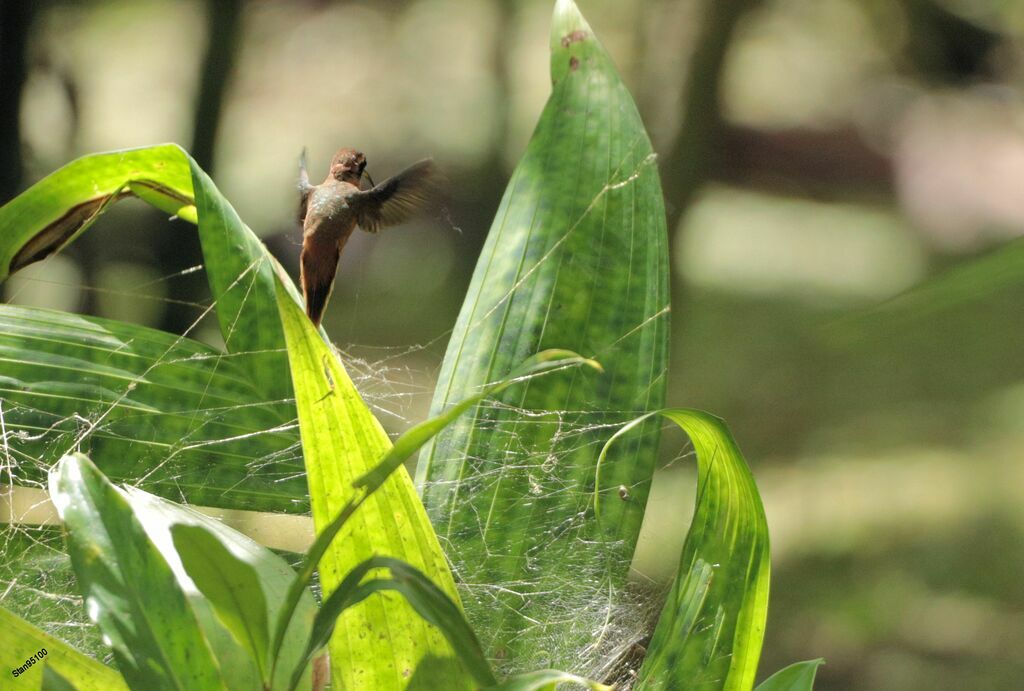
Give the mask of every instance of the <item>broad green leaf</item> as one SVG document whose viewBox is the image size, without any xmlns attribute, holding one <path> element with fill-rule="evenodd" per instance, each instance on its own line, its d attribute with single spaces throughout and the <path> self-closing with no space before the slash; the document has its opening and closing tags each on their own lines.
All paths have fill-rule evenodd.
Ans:
<svg viewBox="0 0 1024 691">
<path fill-rule="evenodd" d="M 421 617 L 444 634 L 478 685 L 487 686 L 495 684 L 496 680 L 477 639 L 457 604 L 420 571 L 402 561 L 386 557 L 373 557 L 356 566 L 324 602 L 315 620 L 309 656 L 326 643 L 332 634 L 338 617 L 347 609 L 361 602 L 374 593 L 391 590 L 399 592 Z M 364 582 L 367 573 L 386 568 L 391 574 L 390 578 L 379 577 Z"/>
<path fill-rule="evenodd" d="M 235 639 L 254 659 L 264 684 L 269 683 L 270 666 L 268 662 L 269 635 L 266 600 L 256 570 L 243 560 L 235 556 L 210 532 L 202 527 L 179 524 L 171 529 L 177 552 L 187 573 Z"/>
<path fill-rule="evenodd" d="M 258 543 L 215 519 L 134 488 L 125 488 L 125 493 L 138 520 L 142 523 L 150 538 L 168 561 L 191 604 L 222 668 L 232 670 L 228 681 L 233 688 L 246 689 L 260 685 L 260 676 L 247 646 L 238 645 L 237 637 L 226 628 L 205 595 L 193 580 L 179 557 L 173 535 L 179 529 L 203 530 L 220 544 L 235 560 L 248 566 L 258 578 L 265 611 L 263 615 L 247 613 L 269 623 L 280 619 L 284 599 L 295 579 L 295 572 L 286 561 Z M 288 623 L 275 650 L 278 666 L 273 676 L 274 688 L 285 688 L 295 672 L 307 685 L 312 671 L 303 658 L 316 610 L 316 604 L 309 590 L 303 588 L 291 605 Z"/>
<path fill-rule="evenodd" d="M 152 147 L 89 155 L 72 162 L 36 184 L 0 208 L 0 282 L 13 272 L 58 250 L 87 228 L 110 204 L 125 196 L 134 194 L 167 212 L 195 222 L 192 180 L 184 151 L 176 145 L 161 145 Z"/>
<path fill-rule="evenodd" d="M 198 215 L 198 225 L 205 265 L 225 346 L 230 353 L 247 353 L 246 368 L 254 383 L 268 400 L 278 400 L 291 397 L 291 383 L 287 375 L 287 357 L 284 351 L 284 338 L 276 304 L 275 277 L 284 275 L 264 245 L 240 219 L 234 209 L 220 193 L 206 174 L 189 158 L 196 193 L 195 198 Z M 284 286 L 291 300 L 298 301 L 298 295 L 291 281 L 286 279 Z"/>
<path fill-rule="evenodd" d="M 278 303 L 285 334 L 296 400 L 313 517 L 318 532 L 325 529 L 357 492 L 352 483 L 373 468 L 392 446 L 386 433 L 364 404 L 336 355 L 332 352 L 306 316 L 280 286 Z M 470 681 L 443 635 L 419 616 L 406 602 L 395 598 L 375 598 L 345 612 L 339 620 L 330 647 L 332 682 L 347 688 L 404 689 L 422 660 L 431 659 L 429 679 L 419 672 L 417 681 L 435 688 L 455 689 L 468 687 Z M 450 597 L 457 599 L 454 583 L 443 553 L 406 471 L 400 467 L 351 517 L 320 561 L 320 576 L 325 596 L 329 596 L 353 567 L 371 557 L 384 554 L 404 560 L 422 571 Z"/>
<path fill-rule="evenodd" d="M 755 691 L 812 691 L 818 667 L 825 663 L 824 659 L 818 657 L 817 659 L 799 662 L 790 665 L 777 672 L 757 686 Z"/>
<path fill-rule="evenodd" d="M 290 411 L 291 388 L 274 287 L 275 261 L 212 183 L 179 146 L 163 145 L 81 157 L 43 179 L 0 208 L 0 281 L 9 273 L 60 248 L 89 226 L 112 202 L 131 194 L 198 224 L 206 269 L 222 333 L 236 373 L 255 396 L 247 403 L 288 409 L 262 430 L 272 430 L 294 419 Z M 200 416 L 189 422 L 199 429 L 197 443 L 191 443 L 190 428 L 176 438 L 185 442 L 165 448 L 162 459 L 147 455 L 126 473 L 121 472 L 137 454 L 124 455 L 122 448 L 90 448 L 99 466 L 110 472 L 108 462 L 120 465 L 111 472 L 113 478 L 167 483 L 189 501 L 246 508 L 303 510 L 303 500 L 270 491 L 253 504 L 225 496 L 214 502 L 204 501 L 212 494 L 228 494 L 242 483 L 272 484 L 283 477 L 295 478 L 296 467 L 280 467 L 275 461 L 294 459 L 261 453 L 259 470 L 247 466 L 257 454 L 206 460 L 193 466 L 179 456 L 225 441 L 248 441 L 251 430 L 239 429 L 237 434 Z M 46 345 L 56 351 L 49 370 L 25 373 L 38 363 L 28 353 L 38 335 L 13 331 L 11 347 L 24 376 L 48 395 L 32 397 L 35 414 L 27 424 L 39 424 L 46 416 L 68 428 L 83 423 L 74 440 L 88 444 L 91 434 L 105 432 L 110 405 L 133 399 L 136 387 L 145 382 L 137 367 L 148 375 L 151 365 L 166 362 L 176 353 L 154 354 L 155 362 L 134 362 L 131 378 L 117 378 L 125 371 L 103 372 L 97 365 L 89 368 L 93 390 L 82 391 L 72 360 L 62 359 L 58 345 Z M 160 432 L 181 433 L 181 421 L 155 420 L 159 407 L 147 417 L 135 415 L 115 431 L 120 438 L 165 443 Z M 75 408 L 77 394 L 100 407 L 89 418 Z M 212 477 L 182 478 L 180 464 L 202 469 Z M 169 224 L 168 232 L 196 232 L 192 227 Z M 193 397 L 204 397 L 202 381 L 194 381 Z M 103 364 L 103 352 L 84 359 L 91 364 Z M 222 414 L 230 417 L 232 400 L 221 403 Z M 57 455 L 80 447 L 55 445 Z M 290 280 L 286 290 L 294 300 L 300 299 Z M 216 398 L 206 404 L 202 399 L 199 408 L 216 406 Z M 207 371 L 214 373 L 221 363 L 213 362 Z M 20 382 L 16 379 L 6 383 L 14 389 Z M 184 402 L 196 409 L 195 399 Z"/>
<path fill-rule="evenodd" d="M 520 674 L 492 687 L 488 687 L 486 691 L 556 691 L 560 684 L 572 684 L 596 691 L 612 691 L 612 687 L 569 673 L 556 670 L 545 669 Z"/>
<path fill-rule="evenodd" d="M 651 424 L 638 431 L 606 460 L 599 491 L 613 496 L 621 485 L 629 488 L 630 501 L 610 501 L 599 524 L 590 509 L 598 450 L 608 430 L 664 403 L 669 301 L 666 221 L 655 157 L 634 103 L 610 60 L 571 0 L 557 1 L 551 37 L 552 92 L 526 152 L 514 172 L 484 246 L 446 354 L 432 406 L 434 416 L 502 376 L 530 354 L 549 348 L 567 348 L 600 361 L 608 373 L 598 378 L 573 370 L 508 388 L 498 400 L 481 403 L 446 430 L 422 452 L 416 478 L 426 507 L 462 582 L 466 611 L 490 655 L 509 671 L 550 667 L 587 668 L 581 653 L 607 618 L 626 577 L 643 516 L 656 454 L 658 426 Z M 605 651 L 590 648 L 595 658 Z"/>
<path fill-rule="evenodd" d="M 90 618 L 98 624 L 108 640 L 123 675 L 131 687 L 209 690 L 226 688 L 208 642 L 171 569 L 134 515 L 126 499 L 84 455 L 76 454 L 63 457 L 50 475 L 50 494 L 67 530 L 69 551 Z"/>
<path fill-rule="evenodd" d="M 319 529 L 316 539 L 308 551 L 287 596 L 279 617 L 272 655 L 279 649 L 284 628 L 291 619 L 292 612 L 301 595 L 310 584 L 314 571 L 341 529 L 364 502 L 417 451 L 434 436 L 477 402 L 485 397 L 499 392 L 517 381 L 542 375 L 568 367 L 583 365 L 602 371 L 598 362 L 585 359 L 570 351 L 550 350 L 531 357 L 505 379 L 492 384 L 482 393 L 457 404 L 441 415 L 414 426 L 401 435 L 379 463 L 353 483 L 352 487 L 363 492 L 354 494 L 330 522 Z M 358 581 L 350 582 L 359 567 L 348 573 L 333 597 L 348 583 L 353 588 Z M 466 651 L 456 647 L 456 651 L 465 659 Z M 337 614 L 329 620 L 332 631 Z M 325 642 L 312 646 L 311 652 Z M 451 642 L 453 636 L 446 634 Z"/>
<path fill-rule="evenodd" d="M 291 382 L 280 374 L 284 367 L 283 339 L 276 311 L 272 259 L 264 246 L 240 219 L 209 178 L 179 146 L 170 144 L 84 156 L 70 163 L 40 181 L 0 208 L 0 282 L 10 273 L 59 249 L 87 228 L 109 205 L 130 194 L 197 224 L 206 269 L 223 336 L 229 352 L 250 352 L 249 374 L 270 399 L 288 396 Z M 191 228 L 169 227 L 167 232 L 193 232 Z M 289 286 L 291 296 L 298 297 L 293 285 Z"/>
<path fill-rule="evenodd" d="M 160 494 L 208 506 L 301 512 L 307 505 L 292 401 L 267 398 L 248 376 L 247 353 L 230 356 L 192 340 L 132 324 L 40 309 L 1 305 L 0 310 L 0 397 L 14 465 L 4 468 L 5 480 L 24 485 L 43 482 L 47 469 L 66 452 L 79 449 L 95 456 L 99 467 L 113 480 L 132 482 Z"/>
<path fill-rule="evenodd" d="M 601 453 L 602 462 L 607 459 L 610 448 L 633 428 L 658 415 L 678 425 L 689 437 L 697 454 L 698 478 L 696 507 L 683 549 L 679 570 L 661 613 L 634 688 L 640 690 L 694 688 L 745 690 L 753 687 L 764 634 L 769 590 L 769 540 L 765 514 L 755 483 L 739 449 L 722 420 L 701 411 L 676 408 L 653 412 L 628 423 L 610 439 Z"/>
<path fill-rule="evenodd" d="M 73 681 L 78 691 L 115 691 L 128 688 L 121 676 L 114 670 L 83 654 L 56 638 L 47 634 L 4 608 L 0 608 L 0 666 L 4 675 L 11 675 L 16 681 L 11 688 L 39 689 L 45 668 L 52 669 L 68 680 Z M 21 671 L 31 657 L 35 662 Z M 35 658 L 42 650 L 47 651 L 41 657 Z M 19 670 L 17 676 L 13 676 L 15 670 Z"/>
</svg>

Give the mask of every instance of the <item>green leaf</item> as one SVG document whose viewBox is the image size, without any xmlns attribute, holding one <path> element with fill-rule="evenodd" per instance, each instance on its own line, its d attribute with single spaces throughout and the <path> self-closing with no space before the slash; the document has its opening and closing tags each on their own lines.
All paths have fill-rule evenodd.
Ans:
<svg viewBox="0 0 1024 691">
<path fill-rule="evenodd" d="M 203 527 L 178 524 L 171 529 L 176 549 L 186 571 L 212 606 L 223 624 L 231 631 L 236 641 L 246 649 L 255 661 L 264 685 L 268 685 L 270 678 L 268 659 L 269 637 L 266 600 L 256 570 L 243 560 L 235 556 L 211 533 Z"/>
<path fill-rule="evenodd" d="M 701 411 L 676 408 L 650 413 L 627 424 L 608 441 L 601 453 L 602 461 L 608 458 L 609 449 L 632 428 L 658 415 L 678 425 L 689 436 L 698 457 L 698 486 L 696 508 L 683 549 L 679 570 L 661 613 L 634 688 L 638 691 L 648 689 L 705 688 L 739 690 L 753 687 L 764 634 L 769 590 L 769 539 L 765 515 L 755 482 L 734 439 L 720 419 Z"/>
<path fill-rule="evenodd" d="M 825 663 L 823 658 L 816 659 L 794 663 L 777 672 L 757 686 L 755 691 L 812 691 L 818 667 Z"/>
<path fill-rule="evenodd" d="M 48 467 L 69 450 L 80 449 L 94 455 L 100 468 L 113 480 L 132 482 L 157 493 L 209 506 L 270 510 L 301 511 L 307 503 L 293 402 L 268 398 L 248 376 L 248 353 L 231 356 L 189 339 L 132 324 L 40 309 L 0 305 L 0 394 L 11 453 L 17 463 L 3 470 L 17 485 L 43 482 Z"/>
<path fill-rule="evenodd" d="M 76 160 L 39 182 L 0 208 L 0 283 L 11 273 L 59 249 L 88 227 L 110 204 L 127 195 L 134 194 L 167 212 L 194 222 L 192 182 L 184 151 L 175 144 L 89 155 Z"/>
<path fill-rule="evenodd" d="M 861 337 L 864 331 L 883 326 L 895 326 L 912 329 L 958 311 L 965 312 L 974 307 L 991 303 L 999 296 L 1015 296 L 1024 285 L 1024 239 L 1017 239 L 987 254 L 961 263 L 878 305 L 837 320 L 828 330 L 833 338 L 845 339 Z"/>
<path fill-rule="evenodd" d="M 457 404 L 441 415 L 414 426 L 401 435 L 379 463 L 353 483 L 353 487 L 363 491 L 354 495 L 328 524 L 320 529 L 314 542 L 308 551 L 287 596 L 278 621 L 273 649 L 277 650 L 281 642 L 281 635 L 301 594 L 310 584 L 314 571 L 338 533 L 360 506 L 407 460 L 436 434 L 477 402 L 506 388 L 519 380 L 540 376 L 563 368 L 584 365 L 601 371 L 601 366 L 595 361 L 585 359 L 570 351 L 550 350 L 531 357 L 506 378 L 489 386 L 484 392 Z M 349 580 L 354 572 L 348 572 L 345 581 Z"/>
<path fill-rule="evenodd" d="M 169 566 L 135 517 L 127 501 L 83 454 L 64 456 L 50 473 L 50 494 L 67 530 L 69 551 L 90 618 L 98 624 L 108 640 L 122 673 L 130 686 L 142 688 L 226 689 L 210 647 L 188 602 Z"/>
<path fill-rule="evenodd" d="M 357 493 L 352 482 L 369 471 L 391 447 L 389 439 L 358 394 L 336 355 L 330 350 L 306 316 L 280 286 L 278 303 L 285 334 L 295 393 L 313 517 L 318 532 L 323 531 Z M 443 635 L 427 623 L 405 602 L 390 598 L 375 598 L 343 613 L 330 644 L 332 680 L 345 688 L 404 689 L 420 662 L 429 657 L 433 663 L 429 677 L 418 674 L 417 682 L 440 688 L 466 688 L 470 682 Z M 391 554 L 421 570 L 449 596 L 457 600 L 454 583 L 439 544 L 406 471 L 401 467 L 366 501 L 341 530 L 320 562 L 321 583 L 326 596 L 335 590 L 348 572 L 361 562 L 379 554 Z"/>
<path fill-rule="evenodd" d="M 478 685 L 485 686 L 493 685 L 496 681 L 476 637 L 456 603 L 420 571 L 402 561 L 386 557 L 373 557 L 356 566 L 324 602 L 315 621 L 308 657 L 328 641 L 333 632 L 337 618 L 347 609 L 357 604 L 376 592 L 391 590 L 399 592 L 421 617 L 444 634 Z M 388 569 L 391 574 L 391 578 L 376 578 L 363 582 L 366 575 L 376 569 Z"/>
<path fill-rule="evenodd" d="M 68 243 L 116 200 L 133 194 L 169 212 L 197 223 L 206 269 L 223 336 L 232 360 L 231 370 L 252 393 L 246 404 L 274 409 L 274 418 L 261 431 L 285 430 L 294 417 L 289 401 L 292 395 L 276 301 L 274 274 L 284 275 L 267 250 L 211 182 L 179 146 L 161 146 L 91 155 L 75 160 L 42 180 L 0 208 L 0 278 Z M 108 423 L 124 417 L 108 437 L 154 443 L 150 454 L 123 453 L 123 444 L 89 449 L 99 466 L 119 479 L 164 482 L 192 502 L 247 508 L 304 510 L 303 491 L 289 497 L 289 486 L 254 497 L 220 497 L 250 483 L 269 487 L 282 478 L 296 478 L 296 466 L 287 467 L 294 436 L 273 452 L 231 456 L 232 445 L 246 447 L 252 430 L 241 429 L 234 433 L 209 414 L 195 419 L 176 409 L 179 420 L 158 418 L 164 407 L 135 409 L 136 415 L 107 414 L 108 409 L 133 400 L 155 365 L 176 364 L 177 341 L 156 344 L 168 346 L 166 354 L 146 352 L 153 357 L 127 363 L 128 354 L 96 352 L 83 358 L 88 365 L 86 382 L 80 381 L 74 364 L 81 351 L 64 352 L 61 344 L 44 340 L 47 367 L 39 371 L 30 350 L 41 334 L 23 323 L 30 332 L 12 331 L 8 348 L 17 371 L 0 383 L 14 389 L 27 382 L 43 392 L 25 391 L 21 398 L 30 397 L 27 425 L 35 425 L 51 437 L 49 425 L 57 421 L 64 431 L 84 422 L 72 441 L 88 445 L 93 434 L 107 432 Z M 217 406 L 217 398 L 205 402 L 203 380 L 189 379 L 201 410 Z M 94 323 L 127 336 L 120 345 L 132 351 L 131 329 L 119 328 L 113 322 Z M 223 441 L 228 449 L 224 455 L 191 463 L 197 456 L 218 451 Z M 81 447 L 79 443 L 50 445 L 57 455 Z M 232 417 L 231 399 L 218 407 L 221 416 Z M 263 474 L 245 466 L 259 455 Z M 171 400 L 165 381 L 161 381 L 162 404 Z M 206 365 L 205 371 L 213 378 L 221 360 Z M 296 287 L 286 280 L 286 292 L 298 302 Z M 101 367 L 107 355 L 117 361 L 110 371 Z M 170 226 L 168 232 L 194 232 L 191 228 Z M 78 397 L 95 407 L 80 411 Z M 14 478 L 16 482 L 33 481 L 39 477 Z M 196 408 L 197 400 L 181 402 Z M 174 367 L 160 368 L 173 376 Z"/>
<path fill-rule="evenodd" d="M 270 400 L 286 399 L 292 396 L 290 379 L 284 374 L 287 369 L 284 338 L 276 304 L 275 277 L 284 279 L 285 291 L 293 301 L 300 301 L 295 287 L 265 246 L 241 220 L 233 208 L 220 193 L 207 175 L 189 158 L 194 185 L 200 237 L 206 270 L 217 309 L 217 316 L 226 348 L 231 353 L 246 353 L 249 357 L 244 361 L 248 374 L 261 393 Z"/>
<path fill-rule="evenodd" d="M 134 488 L 128 488 L 124 491 L 136 516 L 174 571 L 192 606 L 222 668 L 231 670 L 229 682 L 232 688 L 247 689 L 260 685 L 260 674 L 251 654 L 224 625 L 205 595 L 199 590 L 180 559 L 173 538 L 174 532 L 182 528 L 203 529 L 233 557 L 248 566 L 259 579 L 259 586 L 264 596 L 265 614 L 247 613 L 267 622 L 277 621 L 281 617 L 284 599 L 295 579 L 295 572 L 286 561 L 266 548 L 215 519 Z M 272 676 L 274 688 L 285 688 L 293 675 L 300 675 L 306 684 L 312 671 L 306 663 L 304 654 L 317 608 L 311 592 L 306 587 L 298 592 L 289 610 L 288 623 L 269 660 L 277 663 Z"/>
<path fill-rule="evenodd" d="M 643 516 L 656 454 L 658 425 L 644 425 L 605 461 L 599 493 L 611 495 L 626 485 L 632 500 L 609 502 L 599 523 L 590 511 L 598 451 L 608 429 L 664 404 L 669 308 L 667 230 L 656 160 L 635 105 L 609 58 L 572 2 L 558 0 L 551 35 L 552 93 L 526 151 L 511 179 L 483 249 L 447 351 L 432 405 L 433 416 L 476 393 L 533 353 L 552 347 L 567 348 L 601 361 L 608 373 L 600 378 L 570 371 L 507 389 L 497 402 L 481 403 L 444 432 L 422 452 L 416 478 L 430 516 L 460 577 L 468 585 L 462 591 L 469 619 L 484 638 L 488 653 L 511 671 L 551 666 L 584 668 L 590 664 L 581 654 L 607 617 L 626 578 Z"/>
<path fill-rule="evenodd" d="M 65 677 L 48 665 L 44 665 L 41 691 L 76 691 L 75 686 Z"/>
<path fill-rule="evenodd" d="M 612 687 L 569 673 L 556 670 L 545 669 L 520 674 L 492 687 L 488 687 L 487 691 L 556 691 L 559 684 L 569 683 L 584 687 L 593 691 L 612 691 Z"/>
<path fill-rule="evenodd" d="M 205 265 L 222 333 L 229 353 L 249 352 L 248 375 L 271 400 L 288 397 L 291 383 L 282 374 L 286 357 L 276 308 L 274 286 L 275 263 L 260 240 L 241 221 L 235 211 L 197 164 L 176 144 L 89 155 L 73 161 L 42 180 L 0 208 L 0 282 L 11 272 L 56 251 L 86 229 L 111 203 L 132 194 L 162 209 L 198 224 Z M 296 300 L 298 294 L 289 281 L 289 292 Z"/>
<path fill-rule="evenodd" d="M 13 675 L 14 670 L 19 670 L 14 688 L 39 688 L 44 672 L 44 668 L 58 672 L 66 679 L 73 681 L 78 691 L 115 691 L 128 688 L 121 676 L 114 670 L 83 654 L 56 638 L 47 634 L 4 608 L 0 608 L 0 665 L 5 675 Z M 26 670 L 20 671 L 30 658 L 36 660 Z M 39 658 L 32 658 L 45 649 L 46 653 Z"/>
</svg>

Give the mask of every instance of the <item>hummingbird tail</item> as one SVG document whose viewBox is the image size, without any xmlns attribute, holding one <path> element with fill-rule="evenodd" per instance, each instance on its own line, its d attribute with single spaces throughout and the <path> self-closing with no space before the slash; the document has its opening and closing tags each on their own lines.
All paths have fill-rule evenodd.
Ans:
<svg viewBox="0 0 1024 691">
<path fill-rule="evenodd" d="M 332 244 L 329 248 L 324 249 L 316 247 L 304 246 L 301 256 L 301 280 L 306 306 L 306 312 L 315 326 L 319 326 L 323 313 L 332 291 L 340 253 L 336 244 Z"/>
</svg>

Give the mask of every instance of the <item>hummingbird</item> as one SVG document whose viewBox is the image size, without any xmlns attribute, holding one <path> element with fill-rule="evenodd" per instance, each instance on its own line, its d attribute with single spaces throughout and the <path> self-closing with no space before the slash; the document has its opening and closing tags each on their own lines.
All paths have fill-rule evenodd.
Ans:
<svg viewBox="0 0 1024 691">
<path fill-rule="evenodd" d="M 404 223 L 429 204 L 437 190 L 437 176 L 432 159 L 423 159 L 376 186 L 365 169 L 367 162 L 363 153 L 351 148 L 340 148 L 333 157 L 326 180 L 318 185 L 310 185 L 304 150 L 300 158 L 299 179 L 300 204 L 298 217 L 303 229 L 303 241 L 301 255 L 301 281 L 307 314 L 315 326 L 319 326 L 324 309 L 331 293 L 341 252 L 356 226 L 370 233 L 377 233 L 380 228 Z M 364 174 L 371 186 L 367 189 L 361 189 Z"/>
</svg>

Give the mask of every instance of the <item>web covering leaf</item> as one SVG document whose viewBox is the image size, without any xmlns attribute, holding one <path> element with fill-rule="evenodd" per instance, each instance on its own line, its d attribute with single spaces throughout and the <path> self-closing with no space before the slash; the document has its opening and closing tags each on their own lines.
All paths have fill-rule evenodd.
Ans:
<svg viewBox="0 0 1024 691">
<path fill-rule="evenodd" d="M 244 225 L 207 176 L 175 145 L 83 157 L 48 177 L 0 209 L 0 276 L 55 251 L 87 228 L 113 202 L 132 193 L 198 224 L 213 301 L 200 309 L 195 324 L 214 310 L 227 348 L 221 352 L 180 336 L 113 321 L 11 306 L 0 308 L 6 326 L 0 350 L 6 366 L 0 373 L 0 422 L 3 481 L 20 492 L 40 487 L 49 464 L 70 451 L 89 451 L 100 468 L 115 481 L 132 484 L 178 501 L 231 508 L 304 512 L 309 506 L 293 395 L 275 285 L 278 281 L 286 300 L 298 302 L 297 290 L 253 233 Z M 3 601 L 24 618 L 66 636 L 89 652 L 100 653 L 93 628 L 84 621 L 58 531 L 22 524 L 26 512 L 12 508 L 3 531 L 4 553 L 40 557 L 49 565 L 45 572 L 34 559 L 4 565 Z M 358 396 L 347 402 L 377 424 Z M 410 484 L 402 501 L 417 502 Z M 398 551 L 384 543 L 382 551 Z"/>
<path fill-rule="evenodd" d="M 668 336 L 667 232 L 655 157 L 634 104 L 609 58 L 572 2 L 562 0 L 556 5 L 551 42 L 552 92 L 526 152 L 513 174 L 483 249 L 446 354 L 432 406 L 433 416 L 478 391 L 530 354 L 548 348 L 567 348 L 600 361 L 607 371 L 602 377 L 576 371 L 513 387 L 497 398 L 483 402 L 440 436 L 421 456 L 417 477 L 429 513 L 456 571 L 468 616 L 497 667 L 506 672 L 555 667 L 589 673 L 618 641 L 599 635 L 607 623 L 627 614 L 623 589 L 644 511 L 656 454 L 658 427 L 653 423 L 635 431 L 607 460 L 601 487 L 594 488 L 596 458 L 603 442 L 622 423 L 663 404 Z M 603 520 L 596 521 L 591 501 L 595 491 L 609 498 Z"/>
<path fill-rule="evenodd" d="M 70 451 L 89 451 L 99 467 L 113 480 L 132 482 L 177 500 L 227 507 L 302 511 L 306 509 L 293 400 L 274 292 L 272 258 L 207 177 L 178 146 L 160 146 L 83 157 L 48 176 L 0 209 L 0 276 L 58 249 L 87 229 L 110 204 L 132 193 L 182 217 L 197 220 L 213 299 L 197 316 L 196 324 L 211 311 L 217 314 L 227 352 L 206 347 L 188 338 L 113 321 L 7 306 L 0 313 L 4 328 L 0 342 L 0 404 L 4 419 L 5 479 L 13 484 L 33 486 L 51 463 Z M 173 232 L 193 232 L 171 226 Z"/>
</svg>

